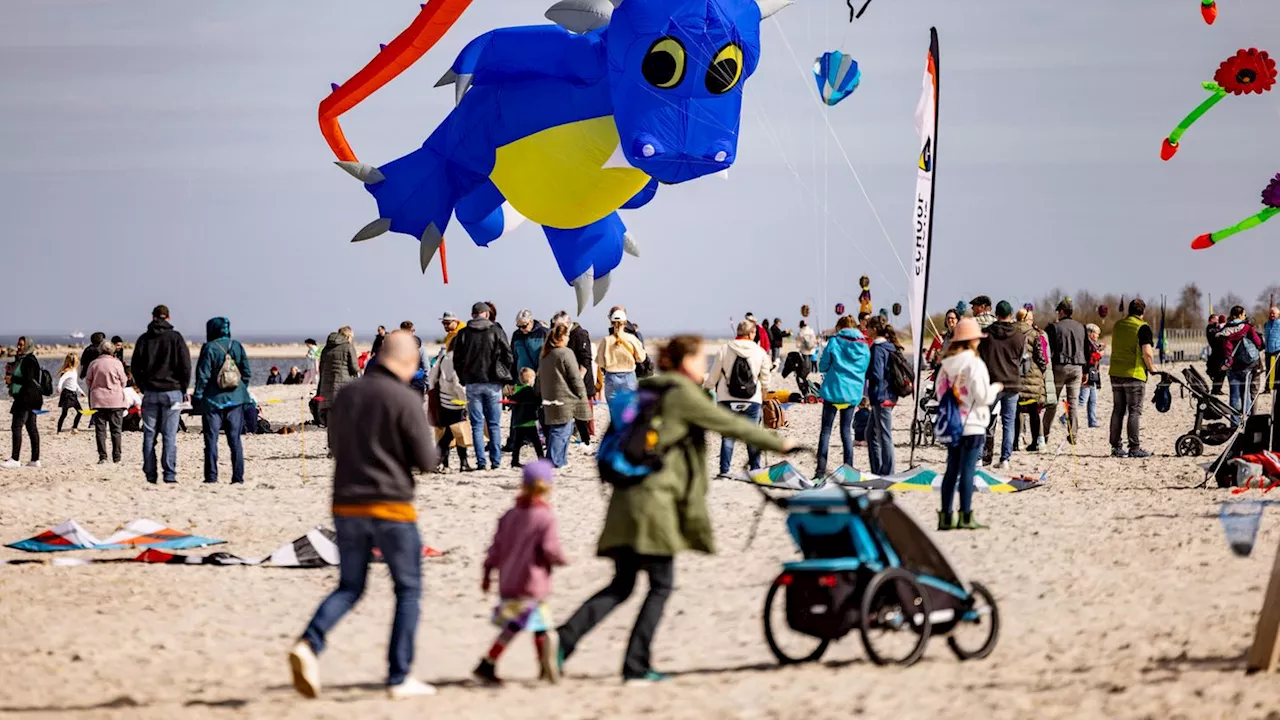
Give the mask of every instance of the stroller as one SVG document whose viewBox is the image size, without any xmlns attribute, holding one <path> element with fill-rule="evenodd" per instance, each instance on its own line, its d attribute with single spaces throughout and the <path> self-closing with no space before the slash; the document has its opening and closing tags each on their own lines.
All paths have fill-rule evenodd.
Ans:
<svg viewBox="0 0 1280 720">
<path fill-rule="evenodd" d="M 930 382 L 922 391 L 919 401 L 919 415 L 914 421 L 911 428 L 911 442 L 916 447 L 931 446 L 935 444 L 934 428 L 936 424 L 939 404 L 934 383 Z"/>
<path fill-rule="evenodd" d="M 1170 386 L 1176 385 L 1191 395 L 1195 410 L 1194 427 L 1175 441 L 1175 455 L 1198 457 L 1204 453 L 1205 445 L 1220 446 L 1229 441 L 1239 428 L 1240 419 L 1231 406 L 1212 394 L 1208 381 L 1194 366 L 1183 369 L 1183 380 L 1163 371 L 1155 373 L 1159 379 L 1157 391 L 1169 391 Z"/>
<path fill-rule="evenodd" d="M 831 643 L 857 628 L 869 658 L 876 664 L 912 665 L 922 656 L 930 636 L 945 635 L 952 651 L 961 660 L 987 657 L 996 645 L 999 631 L 999 611 L 992 595 L 982 584 L 964 582 L 925 533 L 884 491 L 854 490 L 833 484 L 786 498 L 775 498 L 760 490 L 770 502 L 787 511 L 787 527 L 805 559 L 786 563 L 768 591 L 764 607 L 764 632 L 769 648 L 782 664 L 817 661 Z"/>
</svg>

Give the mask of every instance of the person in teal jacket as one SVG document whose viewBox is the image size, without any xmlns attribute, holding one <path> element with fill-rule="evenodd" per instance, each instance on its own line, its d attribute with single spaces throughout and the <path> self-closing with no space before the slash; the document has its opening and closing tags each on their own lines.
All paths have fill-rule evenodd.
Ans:
<svg viewBox="0 0 1280 720">
<path fill-rule="evenodd" d="M 204 483 L 217 483 L 218 436 L 225 432 L 232 460 L 232 484 L 241 484 L 244 480 L 244 456 L 241 438 L 244 423 L 245 407 L 251 402 L 248 390 L 251 374 L 250 366 L 244 349 L 240 342 L 231 338 L 229 319 L 215 316 L 206 323 L 206 343 L 202 346 L 197 365 L 192 401 L 193 409 L 202 414 L 205 451 Z M 229 356 L 240 375 L 239 384 L 229 389 L 222 387 L 220 375 L 225 361 Z"/>
<path fill-rule="evenodd" d="M 814 477 L 825 477 L 832 429 L 838 413 L 843 454 L 843 464 L 852 466 L 854 442 L 852 427 L 855 410 L 863 400 L 865 379 L 870 360 L 870 349 L 863 335 L 855 326 L 852 317 L 841 317 L 836 327 L 837 333 L 828 341 L 818 367 L 823 376 L 820 394 L 823 400 L 822 421 L 817 454 L 817 469 Z"/>
</svg>

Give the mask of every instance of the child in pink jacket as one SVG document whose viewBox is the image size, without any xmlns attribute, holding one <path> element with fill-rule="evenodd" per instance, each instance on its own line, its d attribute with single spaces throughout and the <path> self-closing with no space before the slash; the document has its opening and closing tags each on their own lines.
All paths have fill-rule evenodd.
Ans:
<svg viewBox="0 0 1280 720">
<path fill-rule="evenodd" d="M 511 640 L 522 630 L 533 631 L 541 668 L 540 678 L 553 683 L 559 680 L 556 641 L 552 618 L 544 601 L 550 592 L 552 568 L 567 563 L 560 546 L 555 515 L 547 501 L 554 483 L 554 466 L 546 460 L 538 460 L 524 467 L 522 486 L 514 507 L 501 518 L 484 564 L 482 590 L 488 593 L 492 571 L 498 569 L 500 599 L 491 619 L 502 631 L 473 674 L 484 683 L 498 685 L 502 683 L 496 674 L 495 664 Z"/>
</svg>

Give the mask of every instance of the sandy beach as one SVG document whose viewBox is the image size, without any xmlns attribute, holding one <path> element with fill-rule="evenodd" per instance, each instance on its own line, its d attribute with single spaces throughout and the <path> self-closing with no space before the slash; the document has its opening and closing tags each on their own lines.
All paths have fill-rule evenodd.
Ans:
<svg viewBox="0 0 1280 720">
<path fill-rule="evenodd" d="M 365 599 L 335 632 L 322 662 L 326 690 L 321 701 L 304 701 L 290 687 L 285 652 L 336 579 L 336 571 L 128 564 L 0 566 L 0 716 L 73 718 L 250 717 L 668 718 L 1025 717 L 1275 718 L 1280 692 L 1274 678 L 1244 675 L 1244 663 L 1280 530 L 1268 514 L 1251 558 L 1231 555 L 1216 515 L 1227 490 L 1193 489 L 1202 478 L 1194 460 L 1173 457 L 1173 440 L 1190 426 L 1191 410 L 1183 400 L 1162 416 L 1147 401 L 1143 441 L 1157 456 L 1147 460 L 1111 459 L 1104 429 L 1086 430 L 1079 448 L 1056 461 L 1047 487 L 1010 495 L 978 495 L 975 509 L 992 530 L 934 535 L 963 575 L 990 586 L 1000 604 L 1004 632 L 990 659 L 961 664 L 937 638 L 919 665 L 884 669 L 869 663 L 855 634 L 833 645 L 821 664 L 780 668 L 766 647 L 761 630 L 762 600 L 782 561 L 797 557 L 778 510 L 768 509 L 751 550 L 743 549 L 760 500 L 752 487 L 730 481 L 713 481 L 710 500 L 720 554 L 679 558 L 675 591 L 656 640 L 654 665 L 675 675 L 668 684 L 642 689 L 619 686 L 622 649 L 640 601 L 635 595 L 583 643 L 559 686 L 539 686 L 531 641 L 519 638 L 498 667 L 509 683 L 501 691 L 474 687 L 468 674 L 495 634 L 487 619 L 492 602 L 479 591 L 480 564 L 496 519 L 513 502 L 515 471 L 420 477 L 417 503 L 424 542 L 448 554 L 424 563 L 425 598 L 417 645 L 416 676 L 442 687 L 437 697 L 391 705 L 380 691 L 393 598 L 385 569 L 375 568 Z M 141 479 L 139 433 L 126 434 L 125 464 L 98 467 L 91 433 L 54 435 L 55 411 L 41 417 L 44 469 L 0 473 L 0 539 L 11 543 L 72 517 L 100 538 L 136 517 L 230 541 L 217 549 L 245 556 L 262 555 L 327 520 L 331 471 L 322 434 L 247 437 L 248 482 L 232 488 L 223 445 L 223 485 L 201 485 L 201 439 L 197 431 L 180 436 L 179 485 L 151 487 Z M 557 574 L 550 606 L 561 620 L 609 580 L 610 566 L 593 554 L 606 500 L 585 449 L 575 444 L 553 500 L 572 565 Z M 298 387 L 256 390 L 271 421 L 297 423 L 305 394 Z M 793 406 L 785 433 L 816 445 L 820 406 Z M 931 493 L 904 493 L 898 499 L 931 533 L 936 497 Z M 1034 473 L 1052 463 L 1052 455 L 1019 453 L 1013 470 Z M 908 410 L 896 413 L 898 466 L 906 466 Z M 930 447 L 918 459 L 940 467 L 943 453 Z M 1104 424 L 1110 412 L 1109 392 L 1099 405 Z M 36 557 L 5 548 L 0 559 Z M 130 553 L 81 553 L 93 557 L 124 557 Z M 856 465 L 866 467 L 865 449 L 857 450 Z M 811 473 L 812 457 L 796 461 Z M 5 422 L 0 444 L 10 443 Z"/>
</svg>

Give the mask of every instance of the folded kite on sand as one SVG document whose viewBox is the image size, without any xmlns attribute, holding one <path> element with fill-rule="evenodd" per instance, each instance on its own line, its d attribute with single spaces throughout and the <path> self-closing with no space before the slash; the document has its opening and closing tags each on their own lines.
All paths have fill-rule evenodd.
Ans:
<svg viewBox="0 0 1280 720">
<path fill-rule="evenodd" d="M 68 521 L 34 538 L 8 546 L 15 547 L 51 535 L 43 544 L 64 536 L 81 545 L 58 546 L 58 549 L 127 549 L 131 547 L 147 547 L 137 557 L 105 559 L 77 558 L 57 558 L 51 564 L 62 566 L 74 566 L 101 563 L 139 562 L 161 564 L 218 566 L 266 566 L 292 568 L 312 568 L 333 567 L 339 565 L 335 531 L 325 528 L 315 528 L 303 536 L 281 546 L 266 557 L 244 558 L 225 552 L 216 552 L 206 555 L 187 555 L 168 552 L 160 548 L 181 549 L 194 545 L 177 545 L 167 546 L 139 541 L 129 542 L 130 538 L 147 536 L 144 531 L 153 524 L 162 531 L 175 532 L 146 520 L 135 521 L 111 537 L 121 539 L 121 544 L 111 545 L 96 540 L 73 521 Z M 424 546 L 422 557 L 427 558 L 443 557 L 446 553 Z M 46 562 L 42 560 L 24 560 L 10 561 L 0 560 L 0 564 L 29 564 Z M 381 562 L 382 556 L 375 548 L 374 561 Z M 212 544 L 224 542 L 198 538 Z M 49 550 L 34 550 L 41 553 Z"/>
<path fill-rule="evenodd" d="M 789 462 L 783 461 L 759 471 L 734 475 L 733 479 L 776 489 L 793 490 L 806 490 L 833 484 L 856 489 L 901 491 L 918 490 L 941 490 L 942 473 L 925 467 L 920 467 L 890 476 L 881 476 L 862 472 L 849 466 L 841 466 L 824 478 L 811 480 Z M 975 492 L 1013 493 L 1038 487 L 1043 483 L 1031 478 L 1002 478 L 980 469 L 975 472 Z"/>
<path fill-rule="evenodd" d="M 221 544 L 227 541 L 192 535 L 166 527 L 152 520 L 139 519 L 133 521 L 104 540 L 99 540 L 73 520 L 67 520 L 30 538 L 6 545 L 11 548 L 32 552 L 56 552 L 74 550 L 119 550 L 140 547 L 172 549 L 181 549 Z"/>
</svg>

